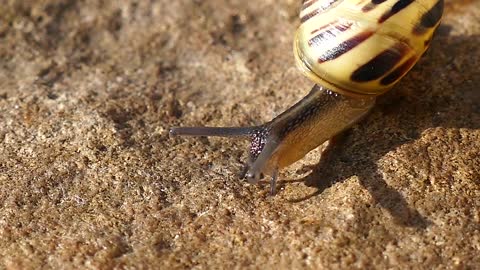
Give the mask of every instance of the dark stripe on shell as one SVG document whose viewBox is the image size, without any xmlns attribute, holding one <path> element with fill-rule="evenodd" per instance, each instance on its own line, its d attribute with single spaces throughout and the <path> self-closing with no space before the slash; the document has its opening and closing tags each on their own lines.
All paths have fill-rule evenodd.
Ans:
<svg viewBox="0 0 480 270">
<path fill-rule="evenodd" d="M 372 10 L 378 5 L 386 1 L 387 0 L 372 0 L 372 1 L 363 7 L 362 6 L 362 11 L 364 12 L 368 12 Z"/>
<path fill-rule="evenodd" d="M 444 7 L 444 2 L 443 0 L 439 0 L 429 11 L 422 16 L 421 23 L 422 26 L 430 28 L 435 26 L 438 23 L 442 16 Z"/>
<path fill-rule="evenodd" d="M 331 26 L 332 25 L 334 25 L 338 23 L 338 20 L 336 20 L 332 22 L 322 26 L 320 28 L 316 29 L 311 32 L 312 35 L 317 32 Z"/>
<path fill-rule="evenodd" d="M 375 33 L 372 31 L 367 31 L 359 34 L 341 43 L 337 46 L 327 51 L 321 56 L 319 57 L 318 62 L 321 63 L 331 60 L 335 59 L 349 51 L 354 48 L 373 35 Z"/>
<path fill-rule="evenodd" d="M 402 43 L 397 43 L 392 47 L 384 51 L 376 56 L 368 62 L 360 67 L 351 74 L 351 80 L 357 82 L 365 82 L 375 80 L 380 78 L 389 72 L 396 64 L 402 60 L 404 56 L 408 53 L 409 49 L 407 46 Z"/>
<path fill-rule="evenodd" d="M 438 0 L 438 2 L 428 11 L 423 15 L 419 23 L 415 27 L 413 31 L 414 34 L 420 35 L 425 33 L 428 29 L 436 26 L 440 20 L 442 16 L 444 7 L 444 0 Z"/>
<path fill-rule="evenodd" d="M 413 0 L 400 0 L 396 2 L 389 11 L 385 13 L 379 18 L 378 22 L 381 23 L 382 23 L 388 19 L 392 16 L 399 12 L 413 2 L 415 1 Z"/>
<path fill-rule="evenodd" d="M 319 13 L 319 9 L 316 9 L 311 12 L 307 14 L 300 18 L 302 24 L 303 23 L 305 22 Z"/>
<path fill-rule="evenodd" d="M 377 6 L 371 3 L 368 3 L 368 4 L 362 7 L 362 12 L 366 12 L 365 13 L 370 11 L 374 9 Z"/>
<path fill-rule="evenodd" d="M 309 13 L 305 15 L 301 18 L 301 23 L 302 23 L 313 17 L 318 14 L 327 10 L 333 7 L 335 3 L 336 3 L 342 0 L 329 0 L 329 1 L 322 4 L 317 8 Z"/>
<path fill-rule="evenodd" d="M 340 1 L 342 0 L 328 0 L 330 1 L 320 5 L 320 8 L 322 12 L 332 7 L 336 2 Z"/>
<path fill-rule="evenodd" d="M 335 26 L 335 27 L 338 31 L 343 32 L 350 28 L 353 24 L 354 23 L 349 22 L 347 23 L 343 23 L 336 25 Z"/>
<path fill-rule="evenodd" d="M 318 1 L 316 0 L 312 0 L 310 1 L 304 1 L 303 5 L 302 10 L 307 8 L 309 7 L 316 2 Z"/>
<path fill-rule="evenodd" d="M 417 58 L 413 56 L 410 58 L 401 65 L 394 70 L 380 81 L 380 84 L 384 85 L 388 85 L 398 80 L 406 74 L 416 62 Z"/>
<path fill-rule="evenodd" d="M 324 44 L 324 41 L 327 40 L 335 39 L 339 34 L 345 31 L 350 28 L 353 24 L 354 23 L 349 22 L 343 23 L 342 23 L 331 26 L 326 30 L 322 32 L 321 32 L 312 38 L 308 41 L 309 46 L 313 46 L 311 47 L 318 46 Z"/>
</svg>

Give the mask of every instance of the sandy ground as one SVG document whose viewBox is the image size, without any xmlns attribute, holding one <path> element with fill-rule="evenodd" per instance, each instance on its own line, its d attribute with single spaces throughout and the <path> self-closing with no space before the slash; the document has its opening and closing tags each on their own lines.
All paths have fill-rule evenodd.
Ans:
<svg viewBox="0 0 480 270">
<path fill-rule="evenodd" d="M 0 268 L 15 269 L 60 268 L 64 269 L 155 268 L 247 268 L 386 269 L 471 269 L 480 267 L 480 0 L 447 0 L 444 21 L 426 56 L 396 88 L 378 99 L 378 104 L 365 120 L 348 131 L 330 159 L 319 162 L 320 150 L 314 151 L 302 160 L 282 172 L 277 195 L 270 197 L 268 183 L 251 185 L 237 177 L 247 157 L 248 142 L 215 138 L 170 138 L 167 128 L 179 125 L 243 126 L 263 123 L 284 110 L 307 93 L 312 84 L 296 70 L 292 52 L 292 36 L 300 21 L 297 17 L 301 1 L 188 0 L 110 1 L 38 0 L 34 1 L 0 0 Z"/>
</svg>

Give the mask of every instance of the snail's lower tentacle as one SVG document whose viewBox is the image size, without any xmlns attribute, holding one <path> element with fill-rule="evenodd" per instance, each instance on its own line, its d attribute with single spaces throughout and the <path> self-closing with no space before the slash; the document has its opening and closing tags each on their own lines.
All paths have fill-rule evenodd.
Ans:
<svg viewBox="0 0 480 270">
<path fill-rule="evenodd" d="M 278 168 L 275 168 L 273 171 L 270 182 L 270 192 L 271 196 L 275 195 L 276 191 L 276 183 L 278 176 L 278 172 L 279 172 Z"/>
</svg>

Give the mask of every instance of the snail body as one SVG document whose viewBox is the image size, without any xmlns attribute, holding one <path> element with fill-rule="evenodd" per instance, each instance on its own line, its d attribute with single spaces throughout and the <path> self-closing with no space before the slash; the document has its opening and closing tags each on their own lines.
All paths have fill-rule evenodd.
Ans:
<svg viewBox="0 0 480 270">
<path fill-rule="evenodd" d="M 294 42 L 294 53 L 297 65 L 303 73 L 315 83 L 310 93 L 297 103 L 271 121 L 260 126 L 246 127 L 177 127 L 170 130 L 171 135 L 214 136 L 242 136 L 251 138 L 250 158 L 245 175 L 251 184 L 258 182 L 263 174 L 271 175 L 271 188 L 273 194 L 278 171 L 300 159 L 310 151 L 350 127 L 368 113 L 375 103 L 375 98 L 393 87 L 415 64 L 428 47 L 442 16 L 444 0 L 305 0 L 300 13 L 301 24 L 296 32 Z"/>
</svg>

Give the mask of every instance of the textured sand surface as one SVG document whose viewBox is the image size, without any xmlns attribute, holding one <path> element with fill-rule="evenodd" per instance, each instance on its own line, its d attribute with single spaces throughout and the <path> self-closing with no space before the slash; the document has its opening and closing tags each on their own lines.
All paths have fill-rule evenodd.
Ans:
<svg viewBox="0 0 480 270">
<path fill-rule="evenodd" d="M 112 1 L 38 0 L 32 1 L 0 0 L 0 268 L 17 269 L 58 268 L 140 268 L 167 267 L 204 269 L 242 267 L 352 269 L 378 268 L 407 269 L 471 269 L 480 267 L 480 0 L 447 0 L 443 23 L 427 54 L 396 88 L 380 98 L 376 107 L 368 117 L 349 131 L 328 160 L 319 163 L 320 151 L 316 150 L 281 174 L 278 195 L 270 197 L 268 183 L 251 185 L 237 177 L 247 157 L 248 142 L 215 138 L 170 138 L 167 128 L 178 125 L 243 126 L 263 123 L 284 110 L 307 93 L 312 84 L 295 69 L 292 51 L 292 36 L 299 23 L 297 16 L 301 1 L 191 0 Z"/>
</svg>

